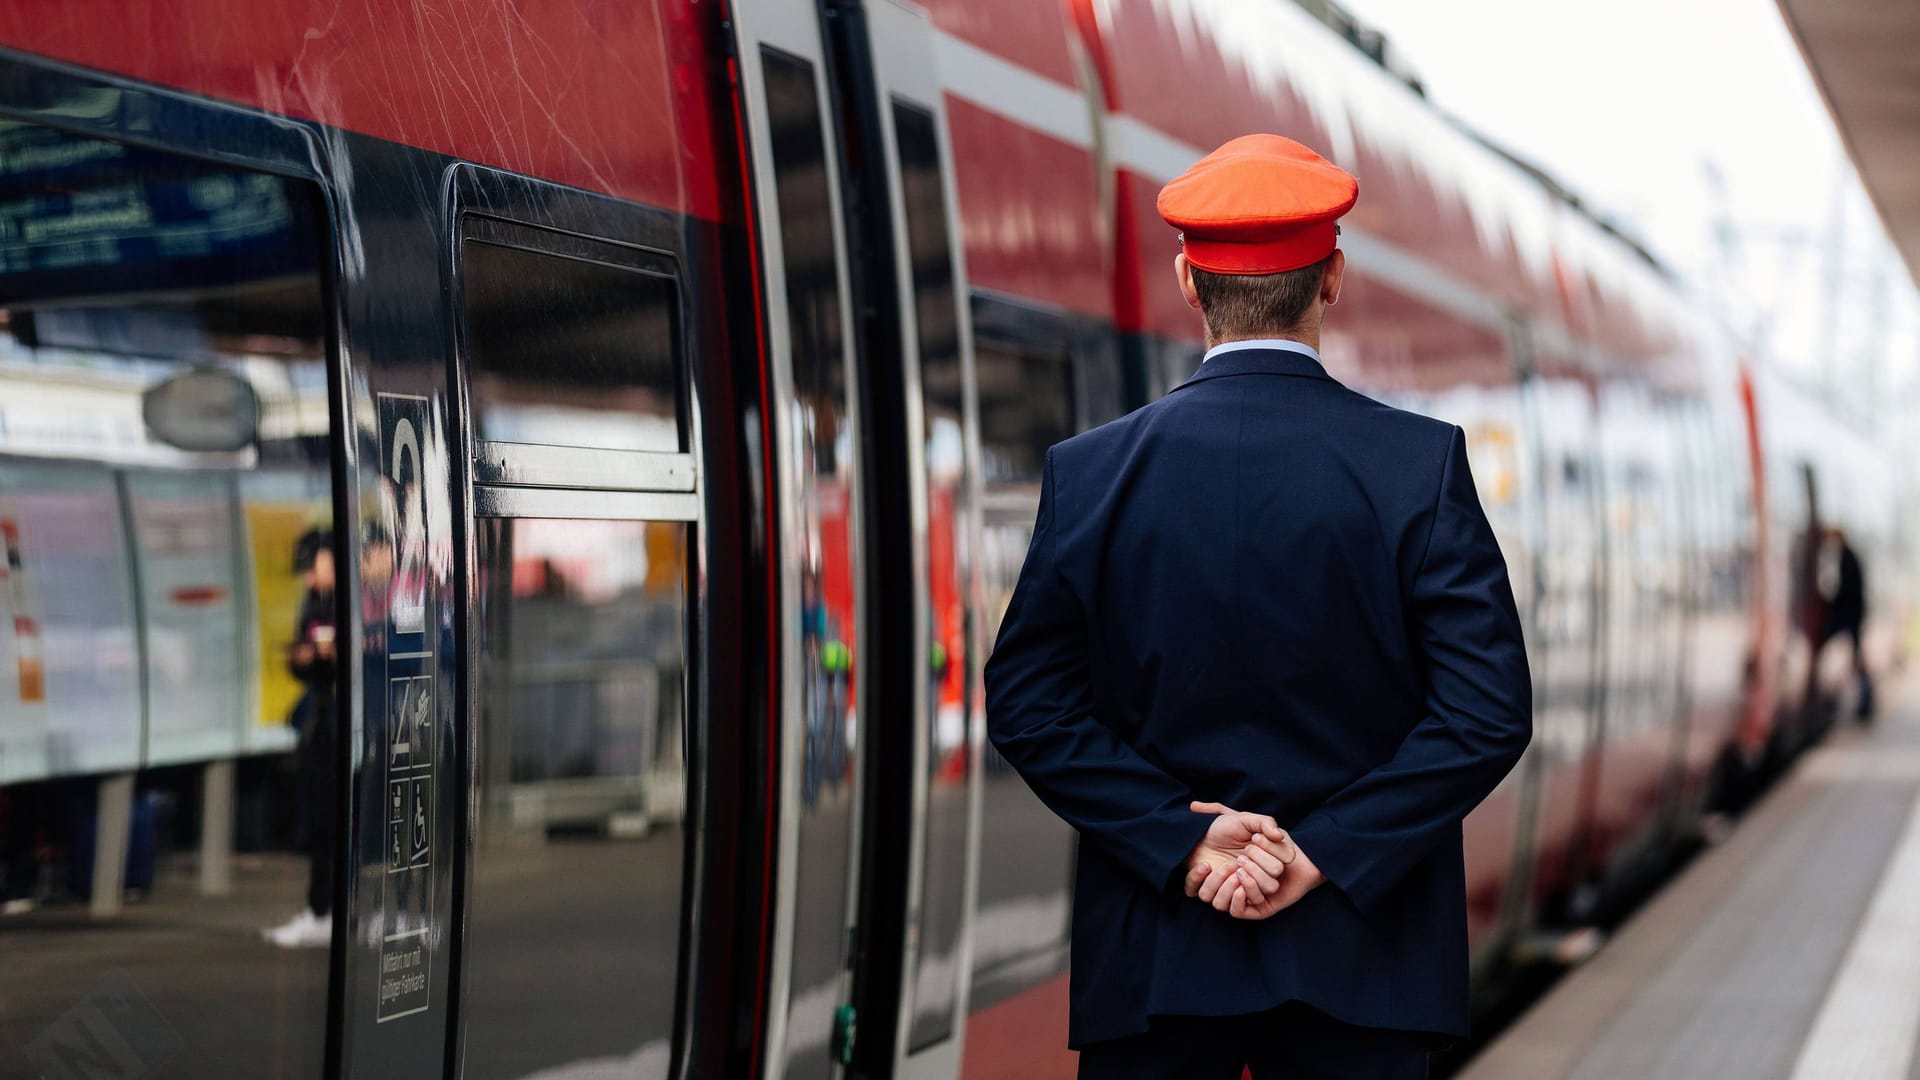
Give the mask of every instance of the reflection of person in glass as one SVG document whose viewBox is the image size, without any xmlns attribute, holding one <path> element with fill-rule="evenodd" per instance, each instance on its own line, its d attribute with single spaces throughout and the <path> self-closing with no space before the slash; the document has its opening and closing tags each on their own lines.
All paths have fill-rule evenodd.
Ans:
<svg viewBox="0 0 1920 1080">
<path fill-rule="evenodd" d="M 851 686 L 852 651 L 841 632 L 841 625 L 827 600 L 823 573 L 816 567 L 809 567 L 801 574 L 801 644 L 803 672 L 801 709 L 804 728 L 802 793 L 804 805 L 813 806 L 824 790 L 836 794 L 844 785 L 849 767 L 849 722 Z"/>
<path fill-rule="evenodd" d="M 270 942 L 287 948 L 326 946 L 331 940 L 331 905 L 334 888 L 334 858 L 336 819 L 339 805 L 336 766 L 339 746 L 334 693 L 336 670 L 335 570 L 330 533 L 313 528 L 296 543 L 295 563 L 306 587 L 288 657 L 289 668 L 306 690 L 296 710 L 306 716 L 299 749 L 300 789 L 308 823 L 306 839 L 309 856 L 307 907 L 287 922 L 264 933 Z"/>
<path fill-rule="evenodd" d="M 816 802 L 826 775 L 827 742 L 829 738 L 829 706 L 824 663 L 824 647 L 828 637 L 827 628 L 828 615 L 817 568 L 807 567 L 801 575 L 801 642 L 803 679 L 802 684 L 802 718 L 804 726 L 803 801 L 809 807 Z"/>
<path fill-rule="evenodd" d="M 1866 607 L 1863 567 L 1859 556 L 1849 543 L 1843 529 L 1830 527 L 1823 532 L 1819 562 L 1820 591 L 1825 599 L 1819 652 L 1833 639 L 1844 634 L 1850 639 L 1852 669 L 1857 684 L 1856 717 L 1865 720 L 1872 716 L 1874 709 L 1874 685 L 1864 658 L 1862 636 Z"/>
<path fill-rule="evenodd" d="M 46 825 L 46 792 L 44 784 L 20 784 L 0 789 L 0 915 L 17 915 L 32 911 L 37 906 L 39 898 L 42 835 Z"/>
</svg>

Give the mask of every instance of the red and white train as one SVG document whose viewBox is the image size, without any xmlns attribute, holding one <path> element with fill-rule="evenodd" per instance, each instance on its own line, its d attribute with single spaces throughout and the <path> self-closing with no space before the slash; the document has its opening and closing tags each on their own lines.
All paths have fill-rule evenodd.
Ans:
<svg viewBox="0 0 1920 1080">
<path fill-rule="evenodd" d="M 979 672 L 1026 546 L 1046 446 L 1152 400 L 1196 366 L 1201 328 L 1172 285 L 1175 239 L 1152 209 L 1158 186 L 1230 136 L 1274 130 L 1313 145 L 1360 177 L 1362 200 L 1344 225 L 1350 282 L 1323 338 L 1328 369 L 1357 389 L 1462 424 L 1527 624 L 1539 703 L 1533 749 L 1466 825 L 1472 943 L 1483 980 L 1542 932 L 1599 915 L 1714 806 L 1739 800 L 1848 704 L 1847 650 L 1822 647 L 1823 530 L 1841 526 L 1869 572 L 1868 663 L 1889 668 L 1912 610 L 1909 520 L 1891 464 L 1869 440 L 1742 356 L 1672 276 L 1536 172 L 1465 132 L 1325 22 L 1287 0 L 551 0 L 246 0 L 0 0 L 0 606 L 0 834 L 4 832 L 0 1075 L 39 1075 L 82 1052 L 112 1053 L 163 1076 L 1063 1076 L 1071 837 L 984 743 Z M 329 546 L 332 575 L 290 559 L 303 532 Z"/>
</svg>

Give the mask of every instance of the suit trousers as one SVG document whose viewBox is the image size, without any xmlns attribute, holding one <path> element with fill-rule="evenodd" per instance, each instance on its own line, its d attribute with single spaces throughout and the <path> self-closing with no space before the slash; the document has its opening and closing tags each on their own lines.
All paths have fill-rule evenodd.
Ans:
<svg viewBox="0 0 1920 1080">
<path fill-rule="evenodd" d="M 1238 1080 L 1247 1069 L 1254 1080 L 1424 1080 L 1428 1075 L 1428 1052 L 1434 1037 L 1424 1033 L 1348 1025 L 1297 1002 L 1263 1013 L 1221 1017 L 1155 1016 L 1148 1032 L 1087 1045 L 1081 1049 L 1078 1076 L 1084 1080 Z"/>
</svg>

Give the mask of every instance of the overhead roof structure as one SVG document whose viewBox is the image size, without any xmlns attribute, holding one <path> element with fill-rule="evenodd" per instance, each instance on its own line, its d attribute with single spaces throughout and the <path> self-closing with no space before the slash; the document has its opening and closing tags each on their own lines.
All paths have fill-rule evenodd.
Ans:
<svg viewBox="0 0 1920 1080">
<path fill-rule="evenodd" d="M 1920 4 L 1895 0 L 1777 0 L 1781 10 L 1834 117 L 1843 140 L 1888 231 L 1915 281 L 1920 283 Z"/>
</svg>

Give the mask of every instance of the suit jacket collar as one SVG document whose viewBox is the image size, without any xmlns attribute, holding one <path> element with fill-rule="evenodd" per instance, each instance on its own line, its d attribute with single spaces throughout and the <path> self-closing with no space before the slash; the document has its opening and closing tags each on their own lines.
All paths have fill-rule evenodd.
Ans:
<svg viewBox="0 0 1920 1080">
<path fill-rule="evenodd" d="M 1334 381 L 1319 362 L 1301 352 L 1277 349 L 1243 349 L 1218 354 L 1208 360 L 1190 377 L 1174 389 L 1178 390 L 1209 379 L 1241 375 L 1257 374 L 1305 377 Z"/>
</svg>

